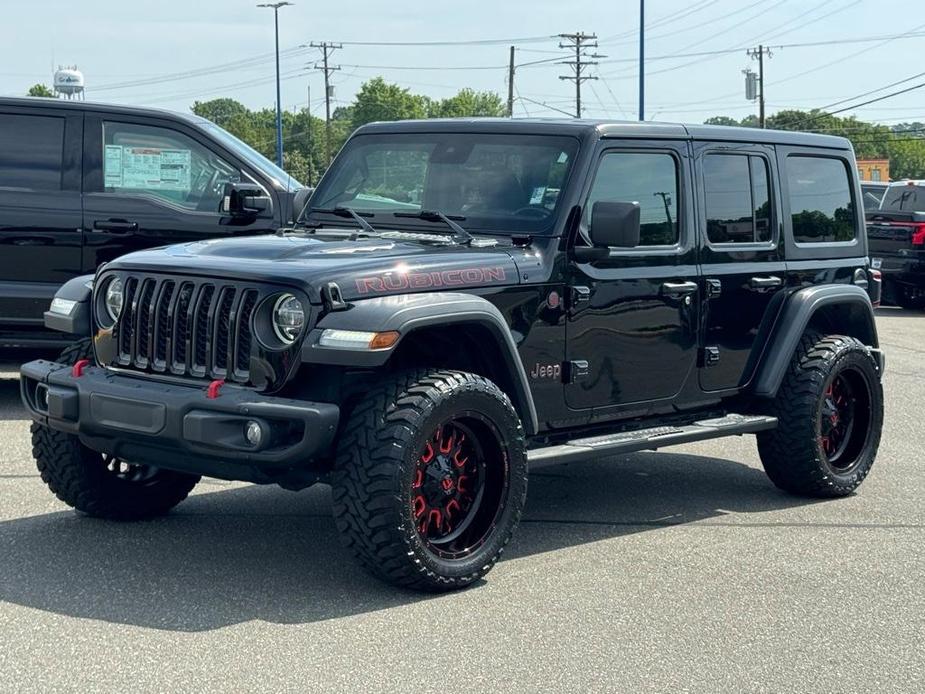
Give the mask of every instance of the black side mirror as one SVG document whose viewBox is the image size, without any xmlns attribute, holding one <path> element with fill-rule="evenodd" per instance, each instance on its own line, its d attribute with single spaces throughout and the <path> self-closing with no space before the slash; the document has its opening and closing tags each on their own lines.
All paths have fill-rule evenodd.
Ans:
<svg viewBox="0 0 925 694">
<path fill-rule="evenodd" d="M 221 211 L 237 218 L 253 218 L 272 211 L 272 200 L 261 187 L 250 183 L 227 183 L 225 188 Z"/>
<path fill-rule="evenodd" d="M 640 207 L 638 202 L 612 202 L 598 201 L 593 204 L 589 232 L 592 243 L 596 247 L 605 247 L 632 248 L 639 245 L 640 237 Z"/>
</svg>

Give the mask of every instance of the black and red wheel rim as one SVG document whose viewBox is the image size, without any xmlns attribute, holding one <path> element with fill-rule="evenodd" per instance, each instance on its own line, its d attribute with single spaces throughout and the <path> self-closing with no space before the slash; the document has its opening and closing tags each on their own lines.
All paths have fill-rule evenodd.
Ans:
<svg viewBox="0 0 925 694">
<path fill-rule="evenodd" d="M 411 511 L 415 532 L 428 550 L 444 560 L 463 559 L 471 555 L 488 540 L 506 503 L 508 488 L 508 467 L 504 448 L 497 431 L 492 423 L 480 415 L 474 413 L 453 418 L 440 424 L 423 444 L 415 462 L 411 484 Z"/>
<path fill-rule="evenodd" d="M 826 462 L 833 471 L 842 474 L 849 472 L 859 465 L 870 429 L 872 396 L 869 383 L 861 372 L 847 367 L 829 378 L 822 395 L 818 423 L 818 441 Z"/>
</svg>

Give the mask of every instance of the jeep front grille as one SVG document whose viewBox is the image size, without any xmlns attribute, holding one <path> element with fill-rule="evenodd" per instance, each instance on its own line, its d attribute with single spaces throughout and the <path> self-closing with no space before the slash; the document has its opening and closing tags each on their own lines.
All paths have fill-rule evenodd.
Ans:
<svg viewBox="0 0 925 694">
<path fill-rule="evenodd" d="M 224 379 L 241 383 L 248 383 L 251 351 L 251 319 L 262 293 L 256 288 L 227 284 L 208 280 L 130 275 L 123 278 L 124 290 L 123 311 L 114 329 L 113 338 L 118 348 L 114 366 L 133 370 L 199 378 Z"/>
</svg>

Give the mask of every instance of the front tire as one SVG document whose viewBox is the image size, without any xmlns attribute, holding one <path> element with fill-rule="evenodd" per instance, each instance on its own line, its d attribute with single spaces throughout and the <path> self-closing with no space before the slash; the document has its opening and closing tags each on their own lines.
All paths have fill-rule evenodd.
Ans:
<svg viewBox="0 0 925 694">
<path fill-rule="evenodd" d="M 846 496 L 855 490 L 867 476 L 874 462 L 879 444 L 883 420 L 883 391 L 876 363 L 866 347 L 855 338 L 837 335 L 822 336 L 817 333 L 808 333 L 803 336 L 771 408 L 778 419 L 777 429 L 758 433 L 758 449 L 764 468 L 775 485 L 792 494 L 814 497 L 833 497 Z"/>
<path fill-rule="evenodd" d="M 92 516 L 121 521 L 140 520 L 164 514 L 187 497 L 201 477 L 123 461 L 117 458 L 96 452 L 81 444 L 78 437 L 35 423 L 31 427 L 34 458 L 42 479 L 58 498 L 79 511 Z M 69 345 L 58 358 L 59 363 L 72 364 L 82 359 L 94 360 L 92 344 L 87 338 Z"/>
<path fill-rule="evenodd" d="M 498 560 L 518 524 L 526 499 L 527 473 L 524 430 L 509 399 L 493 382 L 474 374 L 455 371 L 414 371 L 391 378 L 375 389 L 353 411 L 340 438 L 333 486 L 334 518 L 344 543 L 370 572 L 389 583 L 420 590 L 445 591 L 466 587 L 486 574 Z"/>
</svg>

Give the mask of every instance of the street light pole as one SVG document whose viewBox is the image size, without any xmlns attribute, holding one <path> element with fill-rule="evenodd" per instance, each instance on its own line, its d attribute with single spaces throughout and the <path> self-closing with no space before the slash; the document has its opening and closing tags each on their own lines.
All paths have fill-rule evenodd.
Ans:
<svg viewBox="0 0 925 694">
<path fill-rule="evenodd" d="M 644 64 L 645 56 L 645 0 L 640 0 L 639 48 L 639 121 L 645 121 L 645 68 Z"/>
<path fill-rule="evenodd" d="M 283 145 L 282 132 L 280 74 L 279 45 L 278 14 L 278 10 L 282 7 L 295 4 L 287 1 L 280 1 L 282 2 L 258 4 L 257 7 L 262 8 L 272 8 L 274 12 L 275 40 L 276 84 L 276 160 L 279 167 L 283 168 Z"/>
</svg>

